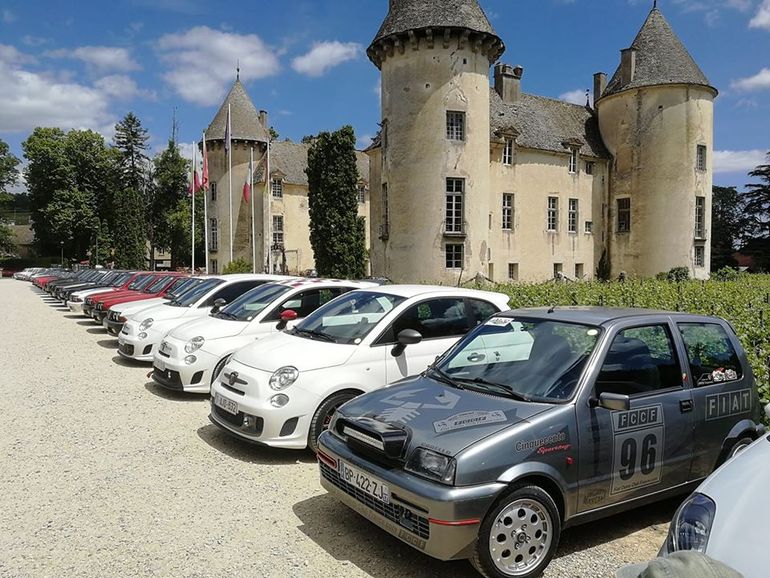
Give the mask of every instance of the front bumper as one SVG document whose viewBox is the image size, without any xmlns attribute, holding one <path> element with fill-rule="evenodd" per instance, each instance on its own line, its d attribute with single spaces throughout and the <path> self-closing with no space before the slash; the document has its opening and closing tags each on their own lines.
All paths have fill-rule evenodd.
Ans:
<svg viewBox="0 0 770 578">
<path fill-rule="evenodd" d="M 472 487 L 451 487 L 428 481 L 397 468 L 384 468 L 353 453 L 343 441 L 326 432 L 319 438 L 319 464 L 322 486 L 333 496 L 378 526 L 407 544 L 439 560 L 467 559 L 473 555 L 480 525 L 495 500 L 507 486 L 497 482 Z M 336 467 L 340 459 L 375 478 L 390 489 L 390 505 L 379 501 L 341 479 Z"/>
<path fill-rule="evenodd" d="M 211 376 L 214 368 L 218 361 L 215 357 L 201 350 L 198 350 L 192 354 L 197 358 L 195 362 L 188 365 L 183 360 L 176 357 L 168 357 L 158 351 L 153 360 L 153 379 L 166 388 L 185 392 L 206 394 L 210 393 Z"/>
<path fill-rule="evenodd" d="M 108 333 L 114 336 L 118 336 L 121 332 L 124 324 L 124 322 L 110 320 L 107 318 L 103 323 L 106 328 Z"/>
<path fill-rule="evenodd" d="M 83 311 L 83 302 L 75 302 L 69 301 L 68 300 L 67 305 L 70 311 L 74 313 L 82 313 Z"/>
<path fill-rule="evenodd" d="M 121 332 L 118 336 L 118 353 L 123 357 L 137 361 L 151 362 L 160 339 L 153 339 L 154 336 L 148 333 L 147 339 L 139 339 L 138 336 L 130 335 Z"/>
</svg>

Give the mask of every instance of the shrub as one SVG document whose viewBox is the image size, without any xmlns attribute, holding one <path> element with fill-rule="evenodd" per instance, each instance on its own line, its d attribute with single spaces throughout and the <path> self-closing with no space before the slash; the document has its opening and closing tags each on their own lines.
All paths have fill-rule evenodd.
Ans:
<svg viewBox="0 0 770 578">
<path fill-rule="evenodd" d="M 719 281 L 736 281 L 740 277 L 740 273 L 735 269 L 725 266 L 712 274 L 712 279 Z"/>
<path fill-rule="evenodd" d="M 253 273 L 253 268 L 250 262 L 243 258 L 238 258 L 228 263 L 224 269 L 223 274 L 249 273 Z"/>
<path fill-rule="evenodd" d="M 670 282 L 677 282 L 688 281 L 690 278 L 690 270 L 686 267 L 673 267 L 667 274 L 667 280 Z"/>
</svg>

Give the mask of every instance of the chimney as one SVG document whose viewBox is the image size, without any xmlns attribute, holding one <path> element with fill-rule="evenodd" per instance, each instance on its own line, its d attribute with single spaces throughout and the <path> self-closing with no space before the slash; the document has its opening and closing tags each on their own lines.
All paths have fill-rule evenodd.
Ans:
<svg viewBox="0 0 770 578">
<path fill-rule="evenodd" d="M 602 95 L 606 88 L 607 82 L 607 76 L 604 72 L 594 73 L 594 77 L 593 94 L 594 96 L 593 100 L 594 104 L 600 99 Z"/>
<path fill-rule="evenodd" d="M 625 86 L 632 82 L 633 82 L 635 76 L 636 56 L 636 49 L 631 48 L 621 50 L 621 85 Z"/>
<path fill-rule="evenodd" d="M 494 74 L 495 89 L 505 104 L 516 104 L 520 100 L 521 92 L 521 80 L 524 71 L 523 67 L 519 66 L 513 67 L 507 64 L 499 63 L 495 65 Z"/>
<path fill-rule="evenodd" d="M 266 129 L 268 128 L 267 124 L 268 112 L 264 110 L 260 110 L 258 114 L 259 121 L 262 126 Z"/>
</svg>

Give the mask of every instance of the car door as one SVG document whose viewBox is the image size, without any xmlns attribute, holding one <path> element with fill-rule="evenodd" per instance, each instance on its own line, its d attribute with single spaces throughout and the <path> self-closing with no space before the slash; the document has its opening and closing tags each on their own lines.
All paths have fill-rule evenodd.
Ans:
<svg viewBox="0 0 770 578">
<path fill-rule="evenodd" d="M 468 315 L 469 307 L 465 299 L 461 297 L 438 297 L 421 301 L 410 306 L 397 317 L 376 341 L 374 347 L 383 347 L 388 349 L 385 371 L 387 383 L 392 383 L 405 377 L 421 373 L 438 356 L 455 344 L 459 338 L 466 334 L 470 327 L 470 320 Z M 398 334 L 405 329 L 417 330 L 422 336 L 422 342 L 407 347 L 400 355 L 395 357 L 389 352 L 397 342 Z"/>
<path fill-rule="evenodd" d="M 278 331 L 277 325 L 283 312 L 291 309 L 297 313 L 297 318 L 287 323 L 286 328 L 291 327 L 312 313 L 317 309 L 339 296 L 352 290 L 347 287 L 327 287 L 325 288 L 309 288 L 296 293 L 284 300 L 265 316 L 260 322 L 259 332 L 263 332 L 267 326 L 270 333 Z"/>
<path fill-rule="evenodd" d="M 750 375 L 743 366 L 736 346 L 737 342 L 731 331 L 715 320 L 711 322 L 694 321 L 677 323 L 688 361 L 690 377 L 693 389 L 695 429 L 694 452 L 691 470 L 691 480 L 704 478 L 712 472 L 718 459 L 723 442 L 738 421 L 751 418 L 754 400 Z"/>
<path fill-rule="evenodd" d="M 611 340 L 597 369 L 588 395 L 576 406 L 579 442 L 579 512 L 629 500 L 688 482 L 693 440 L 693 419 L 691 391 L 683 375 L 679 349 L 673 336 L 675 328 L 665 317 L 655 322 L 643 325 L 621 325 L 608 336 Z M 604 392 L 630 396 L 629 411 L 612 411 L 596 405 L 599 395 Z"/>
</svg>

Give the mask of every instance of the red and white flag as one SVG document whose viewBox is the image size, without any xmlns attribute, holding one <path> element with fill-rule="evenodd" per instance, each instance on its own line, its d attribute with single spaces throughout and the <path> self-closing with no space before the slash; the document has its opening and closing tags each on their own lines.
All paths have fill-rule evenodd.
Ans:
<svg viewBox="0 0 770 578">
<path fill-rule="evenodd" d="M 208 161 L 207 148 L 205 136 L 205 132 L 203 136 L 202 150 L 203 164 L 202 171 L 202 175 L 201 186 L 204 191 L 208 190 L 209 180 Z"/>
<path fill-rule="evenodd" d="M 243 197 L 247 205 L 250 201 L 251 197 L 252 184 L 253 174 L 253 162 L 250 158 L 246 179 L 243 186 Z"/>
</svg>

